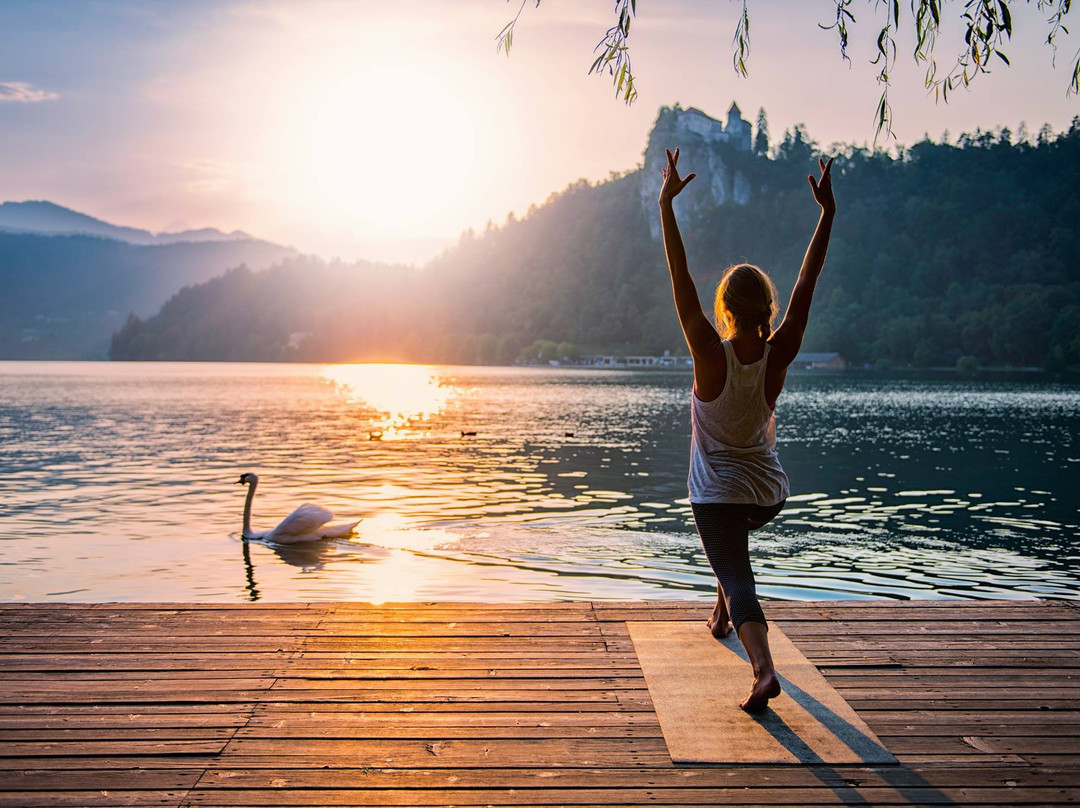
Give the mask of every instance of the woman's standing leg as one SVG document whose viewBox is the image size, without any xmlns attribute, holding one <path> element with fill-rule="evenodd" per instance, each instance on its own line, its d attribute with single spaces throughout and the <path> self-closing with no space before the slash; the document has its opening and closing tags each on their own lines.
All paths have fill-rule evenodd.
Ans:
<svg viewBox="0 0 1080 808">
<path fill-rule="evenodd" d="M 774 666 L 768 641 L 768 629 L 766 624 L 748 620 L 738 630 L 738 635 L 750 659 L 753 670 L 754 678 L 750 695 L 740 704 L 741 708 L 749 712 L 754 712 L 764 709 L 770 699 L 781 694 L 781 685 Z"/>
<path fill-rule="evenodd" d="M 756 589 L 749 559 L 748 538 L 752 517 L 757 517 L 755 527 L 762 524 L 756 506 L 735 504 L 692 504 L 692 509 L 706 555 L 717 579 L 733 625 L 750 658 L 754 673 L 754 682 L 751 693 L 741 705 L 747 711 L 763 709 L 771 699 L 780 693 L 780 685 L 773 664 L 767 638 L 767 623 L 756 594 Z"/>
<path fill-rule="evenodd" d="M 748 621 L 739 629 L 738 635 L 746 650 L 752 664 L 754 675 L 754 682 L 750 696 L 740 705 L 743 709 L 752 712 L 765 708 L 769 700 L 779 695 L 781 691 L 780 683 L 775 671 L 767 636 L 767 623 Z M 771 521 L 782 509 L 784 500 L 776 505 L 764 507 L 754 506 L 748 516 L 748 529 L 754 530 Z"/>
</svg>

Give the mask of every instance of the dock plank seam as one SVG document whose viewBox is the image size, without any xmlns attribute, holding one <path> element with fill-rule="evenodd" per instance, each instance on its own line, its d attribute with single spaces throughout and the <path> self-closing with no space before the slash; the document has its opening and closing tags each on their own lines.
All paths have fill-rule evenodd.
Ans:
<svg viewBox="0 0 1080 808">
<path fill-rule="evenodd" d="M 701 602 L 594 603 L 561 608 L 561 622 L 596 627 L 592 641 L 571 626 L 554 626 L 551 606 L 523 604 L 289 604 L 208 608 L 200 604 L 75 605 L 57 609 L 41 603 L 0 613 L 28 615 L 0 625 L 0 663 L 26 655 L 31 671 L 3 679 L 9 697 L 0 710 L 4 726 L 25 730 L 26 752 L 0 754 L 1 775 L 27 771 L 0 787 L 0 803 L 17 804 L 28 793 L 36 806 L 47 802 L 51 771 L 64 804 L 80 804 L 91 782 L 119 783 L 115 799 L 160 800 L 164 772 L 177 771 L 182 758 L 171 752 L 96 753 L 81 737 L 107 748 L 119 738 L 112 719 L 101 733 L 65 733 L 66 715 L 85 728 L 130 709 L 162 716 L 141 726 L 161 726 L 167 742 L 204 706 L 232 714 L 213 717 L 222 731 L 216 751 L 196 756 L 166 804 L 398 804 L 415 797 L 426 804 L 501 802 L 640 804 L 788 802 L 882 804 L 914 799 L 922 804 L 1063 804 L 1080 800 L 1080 603 L 1056 601 L 768 604 L 772 618 L 902 760 L 898 766 L 818 771 L 797 767 L 674 767 L 651 733 L 567 734 L 540 715 L 572 716 L 576 727 L 612 725 L 603 718 L 655 715 L 647 691 L 627 685 L 627 668 L 639 666 L 627 639 L 626 620 L 703 620 L 709 607 Z M 189 677 L 138 666 L 138 652 L 115 649 L 149 643 L 138 636 L 144 623 L 157 623 L 163 637 L 178 628 L 191 652 Z M 109 677 L 64 677 L 82 663 L 67 654 L 104 650 L 86 670 L 112 673 L 116 683 L 146 679 L 145 695 L 122 691 L 100 710 L 93 695 Z M 419 712 L 467 732 L 448 739 L 439 756 L 422 748 L 427 718 L 409 722 Z M 480 715 L 504 709 L 503 726 L 552 727 L 543 734 L 519 733 L 489 740 Z M 259 652 L 237 675 L 223 661 L 246 648 L 264 647 L 278 630 L 283 643 L 279 657 Z M 455 679 L 473 680 L 484 665 L 501 671 L 495 685 L 444 697 Z M 358 767 L 348 745 L 335 742 L 354 740 L 365 757 L 378 761 L 380 744 L 395 750 L 389 765 Z M 361 645 L 358 676 L 340 675 L 340 652 Z M 275 711 L 296 717 L 300 734 L 265 729 Z M 438 668 L 443 657 L 449 677 L 409 673 L 416 661 Z M 569 679 L 552 691 L 562 667 L 578 667 L 583 690 Z M 375 731 L 380 722 L 406 729 L 400 743 Z M 341 679 L 339 688 L 304 688 L 304 679 Z M 474 625 L 454 634 L 434 625 L 445 620 Z M 156 772 L 158 786 L 131 776 L 140 767 Z M 1031 640 L 1025 630 L 1045 618 L 1054 622 Z M 28 621 L 40 618 L 43 632 L 22 636 Z M 488 762 L 474 752 L 488 744 L 499 759 Z M 1035 664 L 1054 663 L 1028 688 Z M 533 624 L 546 632 L 537 642 L 525 641 Z M 396 680 L 391 690 L 358 682 Z M 30 709 L 20 709 L 19 687 L 30 696 Z M 198 625 L 213 629 L 198 647 Z M 319 739 L 309 749 L 292 737 Z M 220 692 L 220 704 L 207 703 L 213 690 Z M 562 688 L 576 695 L 560 705 Z M 989 687 L 981 696 L 961 690 Z"/>
</svg>

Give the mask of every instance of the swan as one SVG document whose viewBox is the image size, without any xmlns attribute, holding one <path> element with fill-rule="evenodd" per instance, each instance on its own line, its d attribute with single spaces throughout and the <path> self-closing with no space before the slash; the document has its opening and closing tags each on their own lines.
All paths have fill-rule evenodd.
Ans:
<svg viewBox="0 0 1080 808">
<path fill-rule="evenodd" d="M 297 508 L 279 524 L 269 531 L 255 532 L 251 530 L 250 518 L 252 504 L 259 478 L 255 473 L 243 473 L 237 483 L 249 485 L 244 508 L 242 538 L 246 540 L 251 539 L 259 539 L 278 544 L 290 544 L 315 541 L 326 538 L 344 538 L 349 536 L 361 520 L 348 523 L 328 524 L 333 517 L 332 512 L 324 507 L 312 504 L 303 504 Z"/>
</svg>

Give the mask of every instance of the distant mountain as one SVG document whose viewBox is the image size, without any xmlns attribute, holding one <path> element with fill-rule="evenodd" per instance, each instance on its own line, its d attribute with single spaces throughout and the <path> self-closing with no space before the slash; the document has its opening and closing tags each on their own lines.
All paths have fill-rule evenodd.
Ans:
<svg viewBox="0 0 1080 808">
<path fill-rule="evenodd" d="M 240 231 L 227 233 L 211 228 L 156 234 L 140 229 L 115 225 L 47 201 L 10 202 L 0 203 L 0 230 L 51 235 L 87 235 L 113 239 L 139 245 L 156 245 L 180 242 L 235 241 L 253 240 L 252 236 Z"/>
<path fill-rule="evenodd" d="M 148 316 L 184 287 L 202 283 L 241 265 L 260 270 L 295 254 L 296 250 L 237 234 L 226 236 L 217 231 L 170 234 L 171 242 L 143 244 L 136 239 L 158 238 L 144 231 L 112 225 L 49 203 L 6 203 L 2 208 L 4 226 L 0 226 L 0 359 L 106 359 L 110 335 L 123 324 L 129 314 Z M 66 235 L 66 227 L 86 234 Z M 176 237 L 191 234 L 191 240 Z"/>
</svg>

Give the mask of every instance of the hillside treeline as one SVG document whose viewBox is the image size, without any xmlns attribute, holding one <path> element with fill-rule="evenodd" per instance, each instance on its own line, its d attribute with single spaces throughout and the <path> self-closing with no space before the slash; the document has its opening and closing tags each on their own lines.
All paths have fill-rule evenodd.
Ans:
<svg viewBox="0 0 1080 808">
<path fill-rule="evenodd" d="M 288 248 L 252 239 L 229 241 L 181 242 L 145 247 L 107 238 L 81 235 L 47 235 L 0 231 L 0 359 L 104 359 L 111 337 L 130 311 L 150 316 L 183 285 L 203 282 L 238 264 L 268 267 L 293 251 Z"/>
<path fill-rule="evenodd" d="M 262 272 L 237 271 L 180 292 L 149 320 L 132 317 L 113 338 L 114 359 L 169 359 L 476 362 L 501 361 L 575 351 L 650 353 L 685 351 L 672 304 L 661 244 L 650 237 L 638 170 L 594 186 L 580 181 L 519 219 L 463 236 L 457 245 L 421 269 L 294 259 Z M 1080 118 L 1064 133 L 1041 132 L 1035 142 L 1015 141 L 1008 130 L 962 136 L 955 142 L 921 142 L 896 155 L 854 147 L 839 148 L 834 171 L 839 211 L 804 350 L 839 351 L 854 363 L 953 367 L 962 356 L 985 365 L 1038 365 L 1055 368 L 1080 364 Z M 818 214 L 805 179 L 822 150 L 797 126 L 765 157 L 715 144 L 729 169 L 743 174 L 752 189 L 750 202 L 702 209 L 681 222 L 690 262 L 707 310 L 718 275 L 732 262 L 750 260 L 770 271 L 786 301 Z"/>
</svg>

